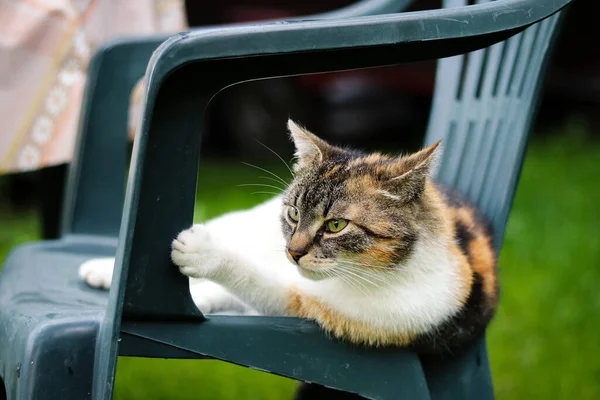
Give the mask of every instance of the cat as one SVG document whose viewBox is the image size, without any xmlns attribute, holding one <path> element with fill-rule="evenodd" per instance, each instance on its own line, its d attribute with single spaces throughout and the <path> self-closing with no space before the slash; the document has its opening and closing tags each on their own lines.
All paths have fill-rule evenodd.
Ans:
<svg viewBox="0 0 600 400">
<path fill-rule="evenodd" d="M 457 193 L 434 183 L 431 178 L 439 155 L 439 142 L 408 156 L 390 156 L 377 153 L 368 154 L 331 145 L 289 119 L 288 128 L 296 149 L 293 180 L 280 195 L 249 210 L 232 212 L 182 231 L 172 243 L 171 259 L 182 273 L 190 278 L 190 292 L 199 309 L 205 313 L 229 313 L 295 316 L 314 320 L 333 337 L 362 346 L 400 346 L 431 354 L 457 351 L 481 336 L 494 314 L 499 298 L 496 257 L 488 224 L 476 209 Z M 80 266 L 80 276 L 91 286 L 109 288 L 114 259 L 95 259 Z"/>
</svg>

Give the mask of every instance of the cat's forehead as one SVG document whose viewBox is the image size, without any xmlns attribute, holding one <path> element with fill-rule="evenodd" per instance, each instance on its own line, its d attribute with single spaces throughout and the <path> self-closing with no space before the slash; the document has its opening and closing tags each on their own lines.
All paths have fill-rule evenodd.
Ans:
<svg viewBox="0 0 600 400">
<path fill-rule="evenodd" d="M 304 209 L 329 208 L 331 202 L 337 200 L 345 194 L 345 182 L 341 179 L 331 179 L 325 178 L 321 175 L 314 173 L 305 175 L 296 179 L 291 188 L 290 195 L 296 205 Z"/>
<path fill-rule="evenodd" d="M 369 172 L 364 170 L 358 173 L 356 166 L 351 160 L 344 163 L 329 163 L 320 165 L 310 170 L 304 171 L 295 178 L 288 191 L 286 201 L 303 209 L 325 214 L 330 210 L 340 212 L 353 203 L 361 201 L 367 194 L 364 185 L 376 185 L 374 180 L 368 178 Z"/>
</svg>

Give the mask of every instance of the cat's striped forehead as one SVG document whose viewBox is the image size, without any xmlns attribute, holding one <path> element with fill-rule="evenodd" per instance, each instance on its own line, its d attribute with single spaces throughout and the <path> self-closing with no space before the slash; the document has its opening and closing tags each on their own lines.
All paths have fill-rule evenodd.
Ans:
<svg viewBox="0 0 600 400">
<path fill-rule="evenodd" d="M 321 209 L 325 214 L 337 203 L 357 202 L 366 197 L 381 197 L 385 201 L 385 197 L 382 193 L 381 183 L 390 179 L 392 166 L 397 162 L 393 158 L 379 154 L 364 155 L 359 153 L 340 152 L 339 155 L 331 156 L 324 162 L 310 166 L 298 172 L 286 195 L 286 202 L 300 207 L 306 210 Z"/>
</svg>

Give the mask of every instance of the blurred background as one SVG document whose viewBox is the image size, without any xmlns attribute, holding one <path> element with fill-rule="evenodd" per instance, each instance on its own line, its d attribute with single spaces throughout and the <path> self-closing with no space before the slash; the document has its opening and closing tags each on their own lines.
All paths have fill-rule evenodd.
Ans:
<svg viewBox="0 0 600 400">
<path fill-rule="evenodd" d="M 600 399 L 600 290 L 600 207 L 600 47 L 591 39 L 599 36 L 594 19 L 600 12 L 600 2 L 578 1 L 571 7 L 564 21 L 543 88 L 539 109 L 500 260 L 503 295 L 500 309 L 488 332 L 488 342 L 497 398 Z M 416 149 L 422 141 L 426 127 L 434 82 L 435 61 L 391 67 L 252 82 L 227 89 L 216 97 L 206 114 L 196 218 L 200 221 L 233 209 L 248 207 L 269 197 L 236 185 L 256 182 L 259 173 L 239 161 L 256 163 L 283 176 L 287 170 L 276 156 L 257 143 L 256 138 L 289 160 L 293 152 L 284 127 L 289 115 L 329 141 L 370 150 L 403 151 Z M 185 399 L 291 399 L 296 382 L 212 361 L 143 360 L 121 358 L 119 362 L 116 399 L 180 398 Z M 68 164 L 60 163 L 26 172 L 10 171 L 0 176 L 0 264 L 13 246 L 32 240 L 57 237 L 63 191 Z M 353 3 L 347 0 L 322 0 L 318 2 L 294 2 L 287 0 L 222 0 L 218 2 L 187 0 L 183 5 L 189 27 L 309 15 L 338 8 Z M 412 9 L 439 8 L 439 0 L 421 0 Z"/>
</svg>

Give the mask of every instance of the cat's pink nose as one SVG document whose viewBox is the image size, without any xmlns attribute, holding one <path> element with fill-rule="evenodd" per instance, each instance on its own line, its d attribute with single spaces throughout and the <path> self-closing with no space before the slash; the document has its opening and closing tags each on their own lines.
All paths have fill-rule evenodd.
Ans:
<svg viewBox="0 0 600 400">
<path fill-rule="evenodd" d="M 295 262 L 298 262 L 301 257 L 307 254 L 307 251 L 304 249 L 292 249 L 288 248 L 287 250 L 290 255 Z"/>
</svg>

